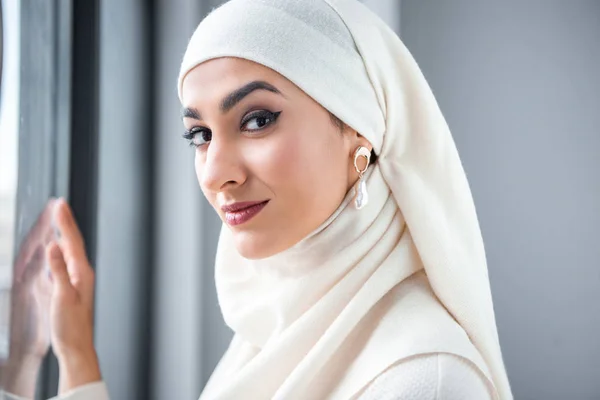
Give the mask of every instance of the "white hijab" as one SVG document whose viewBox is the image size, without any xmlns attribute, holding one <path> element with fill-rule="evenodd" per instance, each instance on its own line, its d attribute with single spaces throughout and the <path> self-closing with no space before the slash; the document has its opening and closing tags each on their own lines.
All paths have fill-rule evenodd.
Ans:
<svg viewBox="0 0 600 400">
<path fill-rule="evenodd" d="M 178 85 L 179 95 L 186 74 L 205 60 L 229 56 L 255 61 L 281 74 L 370 141 L 380 159 L 366 174 L 370 203 L 359 211 L 352 205 L 350 192 L 338 210 L 314 232 L 290 249 L 264 260 L 246 260 L 237 253 L 228 227 L 222 227 L 216 262 L 216 286 L 225 322 L 236 332 L 232 343 L 210 379 L 201 399 L 346 399 L 354 397 L 385 369 L 413 355 L 442 352 L 465 358 L 480 370 L 499 399 L 512 398 L 500 350 L 482 239 L 470 189 L 452 137 L 432 93 L 417 64 L 396 34 L 357 0 L 232 0 L 215 10 L 202 21 L 190 41 L 182 63 Z"/>
</svg>

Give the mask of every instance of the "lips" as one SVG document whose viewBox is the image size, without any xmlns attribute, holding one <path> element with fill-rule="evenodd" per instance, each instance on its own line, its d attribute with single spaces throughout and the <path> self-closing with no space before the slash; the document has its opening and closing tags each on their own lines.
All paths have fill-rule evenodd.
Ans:
<svg viewBox="0 0 600 400">
<path fill-rule="evenodd" d="M 223 212 L 228 213 L 238 212 L 251 207 L 264 203 L 268 202 L 268 199 L 267 201 L 247 202 L 240 202 L 222 206 L 221 208 Z"/>
<path fill-rule="evenodd" d="M 225 215 L 225 219 L 228 224 L 232 226 L 240 225 L 248 221 L 258 214 L 265 207 L 269 201 L 251 202 L 241 202 L 223 206 L 221 208 Z"/>
</svg>

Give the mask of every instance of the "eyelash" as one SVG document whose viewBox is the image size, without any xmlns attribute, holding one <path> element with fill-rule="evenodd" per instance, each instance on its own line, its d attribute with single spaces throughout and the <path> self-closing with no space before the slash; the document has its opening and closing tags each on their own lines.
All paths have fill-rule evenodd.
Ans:
<svg viewBox="0 0 600 400">
<path fill-rule="evenodd" d="M 245 116 L 241 123 L 240 129 L 251 132 L 256 132 L 264 129 L 276 122 L 282 111 L 276 112 L 272 112 L 265 110 L 260 110 Z M 212 140 L 212 133 L 210 129 L 199 127 L 195 127 L 183 133 L 183 138 L 189 141 L 189 145 L 197 148 L 209 143 L 211 141 L 203 138 L 204 143 L 197 144 L 194 140 L 199 135 L 210 134 Z M 243 129 L 243 127 L 253 120 L 262 118 L 270 121 L 258 129 Z"/>
</svg>

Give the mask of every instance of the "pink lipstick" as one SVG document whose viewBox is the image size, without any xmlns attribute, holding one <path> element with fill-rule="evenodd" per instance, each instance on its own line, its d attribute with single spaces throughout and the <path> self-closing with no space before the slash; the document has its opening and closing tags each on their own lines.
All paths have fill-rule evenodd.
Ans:
<svg viewBox="0 0 600 400">
<path fill-rule="evenodd" d="M 222 210 L 225 214 L 225 219 L 228 224 L 232 226 L 240 225 L 248 221 L 258 214 L 266 205 L 267 205 L 268 201 L 256 202 L 245 202 L 235 203 L 230 205 L 226 205 L 221 207 Z"/>
</svg>

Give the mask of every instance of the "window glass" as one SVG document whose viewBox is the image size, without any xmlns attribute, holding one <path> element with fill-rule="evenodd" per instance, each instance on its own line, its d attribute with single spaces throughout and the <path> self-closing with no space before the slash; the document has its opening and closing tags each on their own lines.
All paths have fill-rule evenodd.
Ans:
<svg viewBox="0 0 600 400">
<path fill-rule="evenodd" d="M 19 37 L 20 23 L 19 9 L 20 1 L 2 0 L 2 42 L 0 46 L 2 50 L 2 74 L 0 86 L 0 358 L 6 358 L 8 351 L 8 336 L 10 297 L 10 290 L 12 279 L 12 266 L 13 262 L 16 206 L 17 176 L 19 107 Z"/>
</svg>

